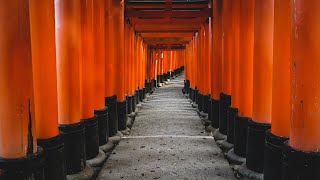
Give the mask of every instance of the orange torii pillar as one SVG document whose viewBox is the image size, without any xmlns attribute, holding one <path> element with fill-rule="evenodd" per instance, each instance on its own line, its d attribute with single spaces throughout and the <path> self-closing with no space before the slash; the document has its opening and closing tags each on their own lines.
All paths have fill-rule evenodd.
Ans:
<svg viewBox="0 0 320 180">
<path fill-rule="evenodd" d="M 189 96 L 190 98 L 190 80 L 192 79 L 191 74 L 192 69 L 191 62 L 191 46 L 192 45 L 188 44 L 186 46 L 185 54 L 186 52 L 185 69 L 185 77 L 183 93 L 187 93 Z M 169 76 L 170 74 L 170 69 L 169 70 Z M 170 64 L 169 64 L 169 68 L 170 68 Z M 171 57 L 171 52 L 170 55 Z M 170 61 L 168 62 L 170 63 Z"/>
<path fill-rule="evenodd" d="M 93 59 L 94 63 L 94 85 L 93 83 L 94 89 L 94 97 L 92 100 L 94 104 L 94 113 L 98 121 L 99 144 L 100 146 L 106 144 L 109 135 L 108 128 L 108 110 L 105 106 L 105 61 L 106 57 L 105 48 L 105 0 L 95 0 L 93 5 L 94 11 L 94 48 L 93 55 L 95 58 Z"/>
<path fill-rule="evenodd" d="M 231 105 L 232 106 L 228 107 L 227 114 L 227 122 L 228 126 L 227 135 L 227 142 L 233 144 L 234 142 L 234 122 L 236 117 L 238 113 L 239 101 L 239 63 L 240 65 L 239 58 L 239 50 L 240 46 L 239 42 L 240 34 L 240 0 L 234 0 L 232 1 L 231 16 L 231 28 L 233 32 L 232 37 L 232 61 L 232 98 Z"/>
<path fill-rule="evenodd" d="M 223 46 L 222 39 L 222 0 L 215 0 L 213 5 L 213 15 L 214 19 L 212 21 L 212 33 L 213 31 L 212 38 L 213 38 L 212 43 L 212 47 L 210 51 L 212 50 L 211 67 L 211 110 L 210 108 L 211 114 L 211 119 L 210 117 L 212 127 L 217 128 L 219 127 L 219 110 L 220 98 L 220 94 L 222 91 L 222 76 L 221 71 L 222 67 L 223 49 L 222 44 Z"/>
<path fill-rule="evenodd" d="M 150 93 L 152 90 L 152 66 L 153 56 L 153 52 L 150 47 L 147 48 L 146 67 L 146 79 L 145 83 L 146 93 Z"/>
<path fill-rule="evenodd" d="M 320 130 L 319 132 L 320 122 L 319 120 L 320 116 L 319 102 L 320 92 L 320 80 L 319 76 L 320 62 L 319 64 L 320 53 L 319 49 L 320 45 L 320 29 L 318 21 L 320 17 L 320 1 L 314 0 L 302 1 L 304 0 L 296 0 L 294 4 L 292 4 L 291 11 L 292 22 L 291 25 L 291 55 L 292 59 L 291 72 L 292 77 L 291 92 L 292 93 L 291 100 L 292 111 L 290 135 L 290 139 L 283 152 L 283 180 L 300 179 L 298 180 L 320 179 L 319 163 L 320 161 L 319 155 L 320 143 Z"/>
<path fill-rule="evenodd" d="M 45 178 L 58 179 L 65 179 L 66 177 L 65 161 L 64 156 L 64 145 L 62 136 L 59 134 L 58 123 L 57 77 L 56 61 L 55 32 L 54 0 L 45 0 L 41 1 L 33 0 L 29 0 L 30 12 L 30 22 L 32 54 L 33 75 L 34 91 L 35 116 L 37 133 L 37 144 L 43 148 L 46 159 Z"/>
<path fill-rule="evenodd" d="M 115 48 L 114 42 L 115 34 L 117 30 L 114 26 L 114 21 L 117 21 L 116 17 L 113 15 L 115 10 L 113 4 L 114 0 L 110 0 L 108 1 L 104 1 L 106 2 L 105 7 L 106 16 L 105 23 L 105 54 L 106 52 L 105 61 L 105 106 L 107 106 L 108 110 L 108 116 L 109 138 L 118 134 L 118 125 L 117 102 L 117 98 L 115 90 L 116 80 L 115 76 L 116 70 L 119 67 L 116 67 L 116 63 L 117 59 L 115 57 Z M 115 2 L 119 4 L 119 1 Z"/>
<path fill-rule="evenodd" d="M 272 87 L 273 53 L 274 7 L 274 0 L 264 0 L 262 1 L 255 1 L 254 18 L 254 50 L 253 73 L 253 108 L 252 119 L 248 120 L 247 142 L 246 167 L 251 170 L 259 173 L 263 173 L 264 157 L 265 131 L 270 128 L 272 104 Z"/>
<path fill-rule="evenodd" d="M 281 171 L 282 167 L 282 145 L 288 139 L 290 131 L 290 119 L 291 115 L 290 94 L 291 71 L 290 73 L 291 63 L 291 56 L 290 51 L 291 45 L 290 36 L 291 28 L 290 29 L 291 16 L 290 11 L 291 1 L 289 0 L 274 1 L 274 24 L 273 59 L 273 73 L 272 96 L 272 109 L 271 124 L 272 122 L 271 131 L 269 129 L 266 134 L 264 157 L 264 180 L 282 179 L 282 175 Z"/>
<path fill-rule="evenodd" d="M 191 98 L 193 102 L 193 106 L 194 108 L 197 107 L 198 97 L 198 90 L 199 80 L 198 82 L 199 71 L 198 52 L 198 32 L 196 32 L 193 41 L 193 63 L 192 63 L 194 68 L 193 68 L 194 90 L 193 88 L 192 98 Z"/>
<path fill-rule="evenodd" d="M 238 94 L 239 98 L 239 102 L 238 115 L 234 122 L 234 154 L 241 157 L 246 157 L 247 133 L 248 121 L 252 116 L 252 110 L 253 70 L 253 57 L 254 35 L 254 4 L 255 0 L 241 0 L 240 3 L 240 40 L 239 65 L 239 92 Z"/>
<path fill-rule="evenodd" d="M 219 136 L 220 132 L 223 135 L 227 135 L 227 129 L 228 125 L 227 120 L 227 111 L 229 106 L 231 106 L 232 80 L 232 65 L 233 59 L 232 52 L 233 54 L 232 37 L 233 29 L 230 28 L 232 24 L 231 25 L 232 18 L 231 14 L 232 10 L 232 0 L 224 0 L 223 3 L 222 17 L 223 39 L 223 49 L 222 72 L 222 91 L 220 95 L 219 116 L 219 129 L 218 133 L 214 133 Z M 220 136 L 220 138 L 216 136 L 214 137 L 217 139 L 223 139 L 226 137 Z"/>
<path fill-rule="evenodd" d="M 115 91 L 117 98 L 117 104 L 118 126 L 118 130 L 122 132 L 124 134 L 128 134 L 127 129 L 127 121 L 128 117 L 127 110 L 127 104 L 125 90 L 125 56 L 124 58 L 125 52 L 124 53 L 125 48 L 125 44 L 124 46 L 125 41 L 124 36 L 125 36 L 124 25 L 125 21 L 124 20 L 124 1 L 112 0 L 113 7 L 113 18 L 114 18 L 113 22 L 114 34 L 115 38 L 113 38 L 113 42 L 115 54 L 114 56 L 115 60 L 115 66 L 116 70 L 115 75 Z"/>
<path fill-rule="evenodd" d="M 137 111 L 138 109 L 136 107 L 137 101 L 136 86 L 136 82 L 137 84 L 135 77 L 136 79 L 136 53 L 137 55 L 136 48 L 136 36 L 133 28 L 131 28 L 131 46 L 132 48 L 131 53 L 132 51 L 131 58 L 131 78 L 130 76 L 131 83 L 132 101 L 132 115 L 129 116 L 132 117 L 133 117 Z"/>
<path fill-rule="evenodd" d="M 162 65 L 164 56 L 163 51 L 159 51 L 158 54 L 157 69 L 157 81 L 158 87 L 161 87 L 162 85 L 162 81 L 163 83 L 162 78 Z"/>
<path fill-rule="evenodd" d="M 198 108 L 199 112 L 203 112 L 203 104 L 205 92 L 204 93 L 205 89 L 204 77 L 206 77 L 205 74 L 205 40 L 204 35 L 205 37 L 204 25 L 201 25 L 201 30 L 200 28 L 199 34 L 198 53 L 199 60 L 198 72 L 198 93 L 197 100 Z"/>
<path fill-rule="evenodd" d="M 201 112 L 200 112 L 203 117 L 208 116 L 208 112 L 210 101 L 211 78 L 210 73 L 210 67 L 211 47 L 211 36 L 210 25 L 211 27 L 210 20 L 212 19 L 209 19 L 208 24 L 207 22 L 204 26 L 203 43 L 203 48 L 202 52 L 203 54 L 202 58 L 203 64 L 202 63 L 203 69 L 203 77 L 202 75 L 203 90 L 202 101 L 201 99 L 202 105 L 198 107 L 202 107 Z"/>
<path fill-rule="evenodd" d="M 126 94 L 127 106 L 128 112 L 127 110 L 128 116 L 129 117 L 134 117 L 133 110 L 133 98 L 134 92 L 132 89 L 132 72 L 131 74 L 132 68 L 132 54 L 133 48 L 131 43 L 132 41 L 132 37 L 133 33 L 132 32 L 132 28 L 128 21 L 125 24 L 125 74 L 126 74 L 125 78 Z"/>
<path fill-rule="evenodd" d="M 55 0 L 56 42 L 57 73 L 58 93 L 58 112 L 59 128 L 62 133 L 64 133 L 65 156 L 66 162 L 67 174 L 74 174 L 84 170 L 86 165 L 85 142 L 85 129 L 84 125 L 80 120 L 80 70 L 81 48 L 81 1 L 77 0 L 72 0 L 68 1 L 62 0 Z"/>
<path fill-rule="evenodd" d="M 0 179 L 32 179 L 38 176 L 43 177 L 44 160 L 42 148 L 37 149 L 36 134 L 35 128 L 36 126 L 34 110 L 32 70 L 30 29 L 29 12 L 29 0 L 13 0 L 11 1 L 0 1 L 0 38 L 0 108 L 0 116 L 1 120 L 0 127 Z"/>
<path fill-rule="evenodd" d="M 93 53 L 94 51 L 94 39 L 93 16 L 93 0 L 81 0 L 81 45 L 80 78 L 80 116 L 81 120 L 85 126 L 85 134 L 86 138 L 85 142 L 86 146 L 86 159 L 92 159 L 98 155 L 99 151 L 99 142 L 97 118 L 94 115 L 95 104 L 93 103 L 95 90 L 94 87 L 94 76 L 95 70 L 94 59 L 96 58 Z"/>
</svg>

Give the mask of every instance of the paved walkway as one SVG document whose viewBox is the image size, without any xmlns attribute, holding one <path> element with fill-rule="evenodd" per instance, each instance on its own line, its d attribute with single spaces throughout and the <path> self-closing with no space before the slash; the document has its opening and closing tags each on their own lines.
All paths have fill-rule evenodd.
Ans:
<svg viewBox="0 0 320 180">
<path fill-rule="evenodd" d="M 97 179 L 100 180 L 106 179 L 108 180 L 123 179 L 133 180 L 137 179 L 161 179 L 165 180 L 178 179 L 197 179 L 201 180 L 205 179 L 218 180 L 231 180 L 235 179 L 232 171 L 228 163 L 223 157 L 223 153 L 210 135 L 206 133 L 199 117 L 195 110 L 191 106 L 190 102 L 185 98 L 181 91 L 183 84 L 183 75 L 173 80 L 167 85 L 156 90 L 142 105 L 142 109 L 137 116 L 132 129 L 130 135 L 122 139 L 111 155 L 102 169 Z"/>
</svg>

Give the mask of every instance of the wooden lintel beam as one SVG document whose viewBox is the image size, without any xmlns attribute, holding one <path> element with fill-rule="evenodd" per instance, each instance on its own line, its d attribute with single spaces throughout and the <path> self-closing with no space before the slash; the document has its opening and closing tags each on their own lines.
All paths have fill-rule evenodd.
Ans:
<svg viewBox="0 0 320 180">
<path fill-rule="evenodd" d="M 167 45 L 182 44 L 187 44 L 191 41 L 163 41 L 149 40 L 145 40 L 144 43 L 150 45 L 166 44 Z"/>
<path fill-rule="evenodd" d="M 153 3 L 151 4 L 146 3 L 142 4 L 126 4 L 126 8 L 129 9 L 165 9 L 165 6 L 167 6 L 163 3 Z M 207 8 L 208 6 L 208 4 L 177 4 L 173 3 L 172 5 L 172 9 L 200 9 Z"/>
<path fill-rule="evenodd" d="M 131 23 L 135 25 L 153 24 L 164 24 L 169 25 L 167 24 L 178 25 L 192 24 L 196 24 L 199 26 L 204 23 L 205 23 L 207 18 L 189 18 L 181 19 L 183 18 L 177 19 L 168 19 L 164 18 L 158 19 L 147 19 L 135 18 L 131 18 Z"/>
<path fill-rule="evenodd" d="M 143 32 L 145 33 L 140 33 L 140 35 L 144 38 L 190 38 L 194 37 L 194 33 L 190 32 L 163 32 L 159 33 L 155 32 Z"/>
<path fill-rule="evenodd" d="M 146 24 L 144 25 L 134 25 L 134 28 L 136 32 L 177 32 L 175 31 L 184 32 L 194 32 L 199 30 L 200 29 L 200 25 L 196 24 L 187 24 L 183 25 L 165 24 L 158 25 L 150 24 Z"/>
<path fill-rule="evenodd" d="M 201 10 L 189 11 L 162 11 L 164 10 L 156 11 L 140 11 L 133 9 L 127 9 L 126 12 L 126 17 L 129 18 L 135 17 L 146 18 L 164 18 L 170 16 L 168 17 L 175 18 L 184 18 L 203 17 L 211 17 L 211 8 L 205 8 Z"/>
</svg>

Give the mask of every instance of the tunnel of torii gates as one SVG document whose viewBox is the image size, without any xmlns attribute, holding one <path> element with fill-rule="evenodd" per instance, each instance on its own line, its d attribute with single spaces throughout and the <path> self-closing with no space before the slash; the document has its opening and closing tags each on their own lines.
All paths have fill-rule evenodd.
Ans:
<svg viewBox="0 0 320 180">
<path fill-rule="evenodd" d="M 155 3 L 148 1 L 92 0 L 12 0 L 0 2 L 0 179 L 65 179 L 66 175 L 79 173 L 85 169 L 86 161 L 96 157 L 100 147 L 107 143 L 109 138 L 127 130 L 128 115 L 134 114 L 137 105 L 155 88 L 172 77 L 184 71 L 185 77 L 185 86 L 183 90 L 202 113 L 207 113 L 212 127 L 217 128 L 213 135 L 227 136 L 227 143 L 233 144 L 234 155 L 245 158 L 245 165 L 251 171 L 264 174 L 264 179 L 320 179 L 320 75 L 320 27 L 318 21 L 320 17 L 320 0 L 231 0 L 197 1 L 184 4 L 171 0 Z"/>
</svg>

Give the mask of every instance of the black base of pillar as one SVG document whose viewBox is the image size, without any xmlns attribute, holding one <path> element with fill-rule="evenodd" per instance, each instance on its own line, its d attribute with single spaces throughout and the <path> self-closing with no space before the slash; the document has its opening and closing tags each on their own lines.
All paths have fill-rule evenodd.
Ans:
<svg viewBox="0 0 320 180">
<path fill-rule="evenodd" d="M 157 83 L 160 83 L 161 82 L 160 75 L 157 75 L 156 83 L 156 87 L 157 87 Z"/>
<path fill-rule="evenodd" d="M 136 95 L 133 95 L 132 98 L 132 111 L 133 113 L 136 109 Z"/>
<path fill-rule="evenodd" d="M 211 123 L 212 127 L 217 128 L 219 128 L 219 111 L 220 113 L 219 109 L 220 107 L 219 103 L 220 104 L 219 100 L 212 99 L 211 102 L 211 112 L 212 116 L 211 120 L 212 119 Z"/>
<path fill-rule="evenodd" d="M 164 75 L 162 75 L 164 74 L 160 75 L 160 83 L 164 83 Z"/>
<path fill-rule="evenodd" d="M 85 169 L 86 165 L 86 154 L 85 131 L 85 127 L 82 121 L 78 123 L 62 125 L 61 123 L 59 126 L 60 132 L 64 134 L 64 142 L 65 154 L 66 166 L 67 174 L 75 174 L 80 172 Z"/>
<path fill-rule="evenodd" d="M 94 110 L 94 113 L 98 121 L 98 126 L 99 140 L 99 144 L 100 146 L 106 144 L 108 141 L 109 134 L 108 119 L 108 109 L 106 106 L 105 108 Z"/>
<path fill-rule="evenodd" d="M 289 145 L 287 140 L 287 142 L 285 142 L 283 147 L 282 168 L 282 172 L 283 174 L 282 179 L 285 180 L 319 180 L 320 178 L 320 153 L 318 152 L 305 152 L 294 148 Z"/>
<path fill-rule="evenodd" d="M 247 133 L 248 125 L 249 118 L 245 117 L 237 116 L 236 117 L 234 121 L 234 153 L 239 156 L 245 158 L 246 156 L 247 137 Z"/>
<path fill-rule="evenodd" d="M 264 175 L 264 180 L 273 180 L 282 179 L 282 170 L 281 172 L 282 166 L 282 150 L 284 142 L 288 140 L 288 138 L 277 136 L 271 133 L 270 130 L 267 130 L 266 133 L 265 145 L 264 156 L 264 171 L 263 169 Z"/>
<path fill-rule="evenodd" d="M 98 126 L 98 122 L 96 116 L 94 117 L 80 120 L 82 121 L 85 127 L 85 132 L 86 140 L 85 138 L 86 150 L 86 159 L 92 159 L 96 157 L 98 155 L 99 151 L 99 139 Z"/>
<path fill-rule="evenodd" d="M 198 103 L 198 109 L 200 112 L 203 111 L 203 95 L 200 93 L 198 93 L 198 100 L 197 105 Z"/>
<path fill-rule="evenodd" d="M 194 103 L 195 98 L 193 97 L 195 97 L 194 92 L 195 94 L 195 90 L 191 88 L 190 89 L 189 97 Z"/>
<path fill-rule="evenodd" d="M 219 119 L 219 130 L 221 134 L 226 135 L 227 135 L 227 129 L 228 125 L 227 121 L 228 121 L 227 117 L 227 113 L 228 109 L 231 105 L 231 96 L 223 93 L 220 94 L 220 98 Z"/>
<path fill-rule="evenodd" d="M 195 97 L 194 101 L 197 105 L 199 102 L 199 96 L 198 98 L 199 94 L 199 90 L 197 89 L 195 89 L 195 94 L 194 92 L 195 96 L 194 99 Z"/>
<path fill-rule="evenodd" d="M 142 89 L 143 95 L 143 99 L 147 98 L 146 97 L 146 88 L 144 88 Z"/>
<path fill-rule="evenodd" d="M 44 175 L 45 179 L 51 180 L 62 179 L 60 180 L 65 180 L 66 178 L 66 165 L 65 158 L 64 141 L 63 136 L 62 134 L 48 139 L 38 139 L 37 141 L 37 145 L 43 148 L 43 151 L 44 155 L 46 162 L 45 160 L 46 165 L 44 169 Z"/>
<path fill-rule="evenodd" d="M 207 106 L 208 110 L 208 118 L 209 122 L 212 122 L 212 107 L 211 109 L 212 102 L 211 97 L 209 97 L 208 108 Z"/>
<path fill-rule="evenodd" d="M 105 104 L 108 108 L 108 117 L 109 133 L 109 137 L 111 137 L 117 134 L 118 130 L 118 124 L 117 107 L 117 97 L 115 94 L 114 96 L 108 97 L 105 98 Z"/>
<path fill-rule="evenodd" d="M 249 119 L 248 124 L 247 145 L 246 164 L 247 168 L 251 170 L 256 172 L 261 173 L 263 172 L 264 160 L 264 152 L 265 144 L 266 130 L 270 129 L 271 125 L 269 124 L 256 122 L 251 119 Z"/>
<path fill-rule="evenodd" d="M 127 101 L 125 100 L 126 101 L 118 102 L 117 103 L 118 122 L 118 129 L 119 131 L 126 130 L 127 128 L 128 111 L 127 108 Z"/>
<path fill-rule="evenodd" d="M 172 71 L 171 70 L 170 75 L 172 79 L 175 75 L 174 76 L 174 71 Z"/>
<path fill-rule="evenodd" d="M 133 100 L 133 96 L 127 96 L 126 100 L 127 98 L 128 115 L 129 113 L 130 115 L 133 111 L 133 107 L 132 109 L 133 105 L 132 100 Z"/>
<path fill-rule="evenodd" d="M 136 104 L 139 104 L 140 99 L 139 90 L 136 90 L 135 92 L 136 100 Z"/>
<path fill-rule="evenodd" d="M 28 179 L 37 180 L 44 180 L 45 178 L 44 173 L 45 159 L 44 154 L 42 148 L 38 147 L 37 153 L 30 155 L 26 157 L 13 159 L 8 159 L 0 158 L 0 179 L 7 180 L 30 180 Z"/>
<path fill-rule="evenodd" d="M 150 91 L 149 84 L 150 84 L 149 81 L 145 80 L 145 93 L 148 93 Z"/>
<path fill-rule="evenodd" d="M 227 119 L 228 119 L 227 123 L 228 127 L 227 136 L 227 142 L 233 144 L 234 142 L 234 122 L 238 113 L 238 109 L 237 108 L 229 107 L 228 110 Z"/>
<path fill-rule="evenodd" d="M 210 95 L 204 95 L 203 98 L 202 105 L 203 103 L 202 108 L 202 110 L 204 113 L 208 113 L 208 108 L 210 99 Z"/>
<path fill-rule="evenodd" d="M 152 81 L 153 83 L 153 87 L 152 85 L 153 88 L 152 89 L 156 88 L 157 86 L 156 80 L 154 78 Z"/>
<path fill-rule="evenodd" d="M 186 93 L 189 94 L 190 94 L 190 80 L 186 80 Z"/>
<path fill-rule="evenodd" d="M 143 89 L 139 89 L 139 101 L 142 102 L 143 100 Z"/>
</svg>

